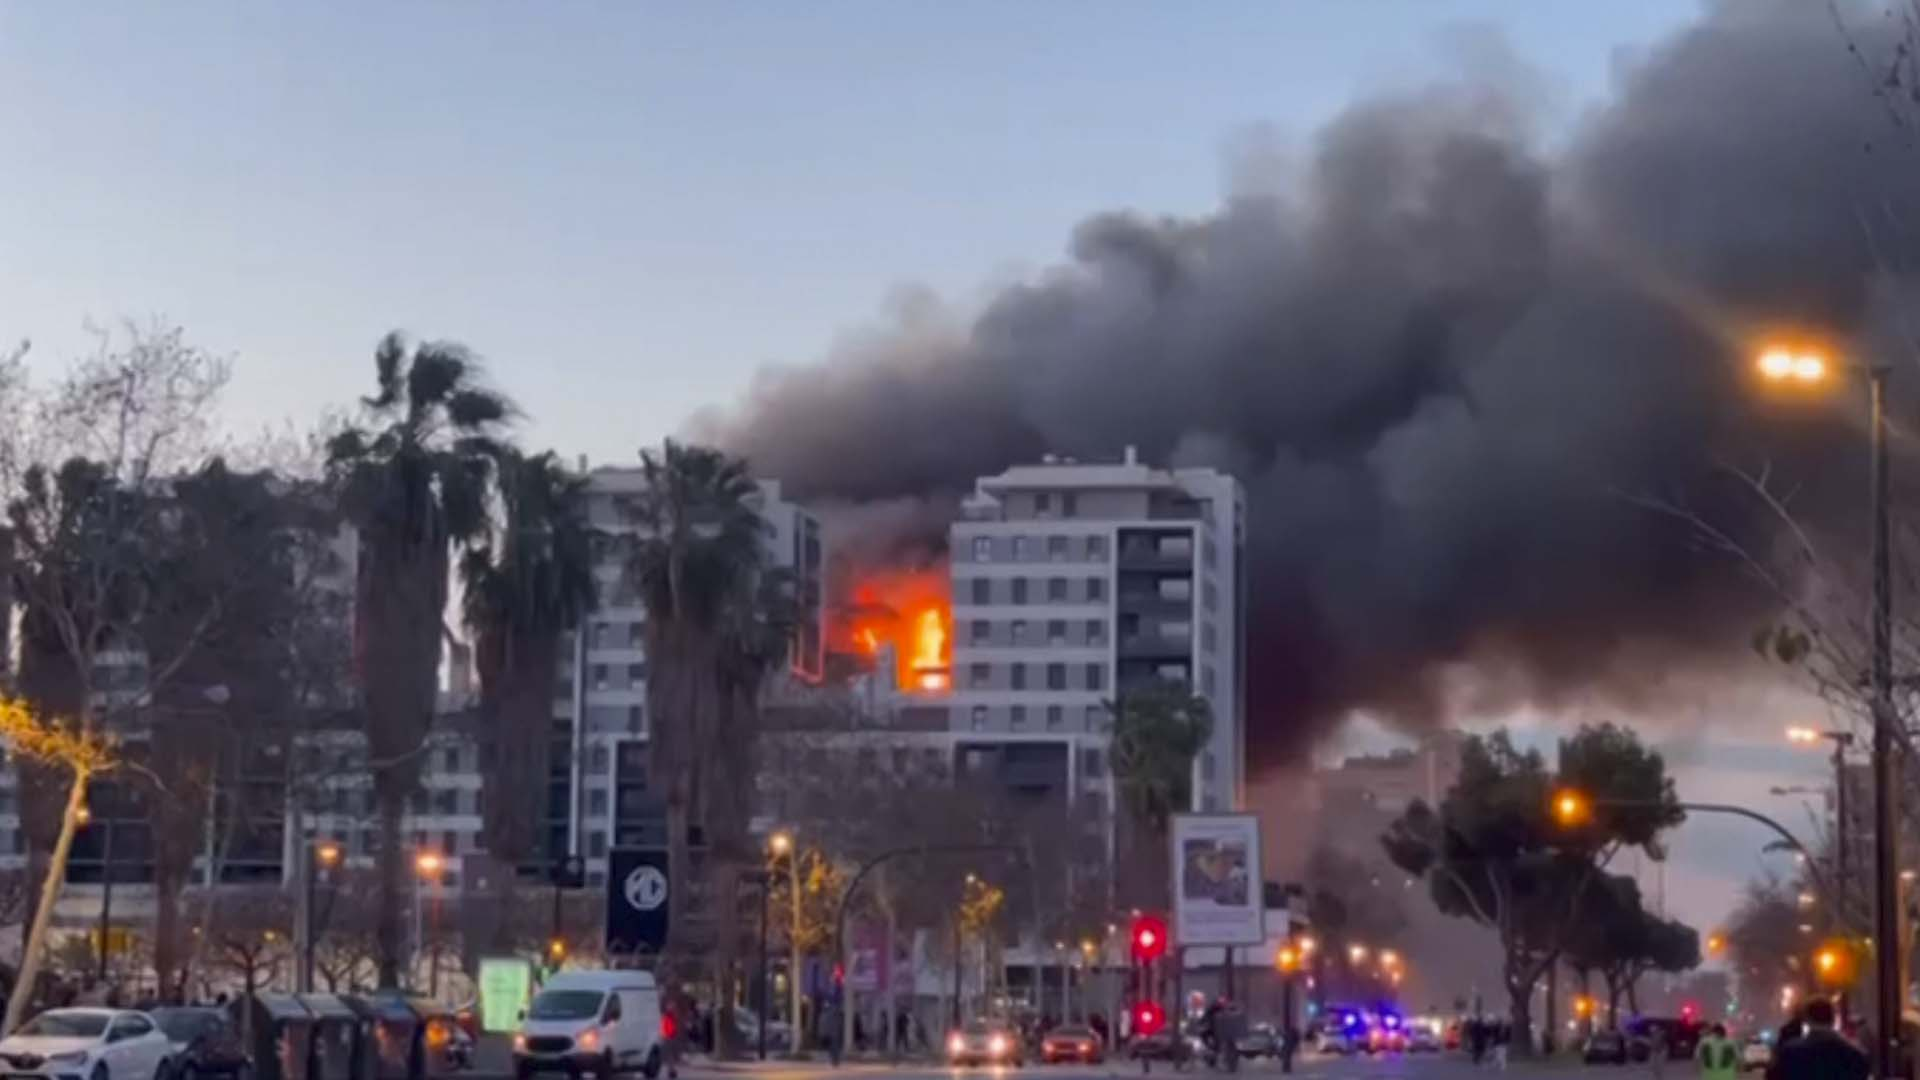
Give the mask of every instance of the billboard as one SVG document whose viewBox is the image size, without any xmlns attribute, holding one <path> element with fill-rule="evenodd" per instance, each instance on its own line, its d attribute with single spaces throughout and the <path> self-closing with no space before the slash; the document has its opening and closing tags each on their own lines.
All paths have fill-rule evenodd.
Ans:
<svg viewBox="0 0 1920 1080">
<path fill-rule="evenodd" d="M 667 852 L 658 848 L 616 848 L 609 852 L 608 861 L 606 917 L 606 950 L 609 956 L 626 957 L 657 954 L 664 945 L 671 908 Z"/>
<path fill-rule="evenodd" d="M 1264 909 L 1258 820 L 1252 815 L 1243 814 L 1175 815 L 1171 820 L 1171 857 L 1174 916 L 1173 939 L 1178 946 L 1233 945 L 1260 945 L 1265 939 L 1263 920 Z"/>
<path fill-rule="evenodd" d="M 532 986 L 532 970 L 528 960 L 518 957 L 482 957 L 479 962 L 478 974 L 480 1011 L 483 1030 L 490 1033 L 511 1032 L 519 1029 L 523 1011 L 530 999 Z"/>
</svg>

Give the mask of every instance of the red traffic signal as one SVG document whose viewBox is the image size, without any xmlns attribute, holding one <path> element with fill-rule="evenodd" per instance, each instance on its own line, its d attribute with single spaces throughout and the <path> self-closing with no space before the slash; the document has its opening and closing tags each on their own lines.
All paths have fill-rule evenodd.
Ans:
<svg viewBox="0 0 1920 1080">
<path fill-rule="evenodd" d="M 673 1040 L 677 1035 L 677 1019 L 672 1011 L 669 1009 L 662 1011 L 660 1024 L 661 1028 L 661 1037 L 666 1040 Z"/>
<path fill-rule="evenodd" d="M 1165 921 L 1155 915 L 1142 915 L 1135 918 L 1132 924 L 1130 937 L 1133 955 L 1137 960 L 1148 961 L 1159 958 L 1167 951 L 1168 933 Z"/>
<path fill-rule="evenodd" d="M 832 980 L 835 986 L 842 986 L 845 982 L 845 972 L 844 965 L 840 963 L 836 963 L 832 969 Z"/>
<path fill-rule="evenodd" d="M 1142 1001 L 1133 1006 L 1133 1026 L 1135 1035 L 1155 1035 L 1164 1028 L 1166 1020 L 1164 1009 L 1155 1001 Z"/>
</svg>

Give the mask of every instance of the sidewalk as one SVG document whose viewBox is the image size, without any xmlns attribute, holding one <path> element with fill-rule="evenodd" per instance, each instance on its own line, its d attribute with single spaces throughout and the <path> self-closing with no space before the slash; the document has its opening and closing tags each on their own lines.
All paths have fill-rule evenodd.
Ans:
<svg viewBox="0 0 1920 1080">
<path fill-rule="evenodd" d="M 717 1060 L 702 1054 L 689 1055 L 681 1062 L 684 1068 L 713 1073 L 753 1073 L 790 1071 L 796 1068 L 831 1068 L 831 1058 L 823 1052 L 794 1060 L 771 1053 L 764 1062 L 752 1057 L 732 1060 Z M 922 1067 L 937 1063 L 934 1059 L 922 1056 L 905 1056 L 897 1066 L 889 1059 L 879 1056 L 856 1056 L 844 1059 L 838 1071 L 852 1073 L 886 1072 L 901 1067 Z"/>
</svg>

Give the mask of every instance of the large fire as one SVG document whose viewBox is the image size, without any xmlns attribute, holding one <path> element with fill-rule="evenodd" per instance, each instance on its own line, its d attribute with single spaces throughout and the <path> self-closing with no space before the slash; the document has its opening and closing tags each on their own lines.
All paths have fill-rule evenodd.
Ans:
<svg viewBox="0 0 1920 1080">
<path fill-rule="evenodd" d="M 838 628 L 839 646 L 875 659 L 888 647 L 896 667 L 896 683 L 900 688 L 918 692 L 941 693 L 950 687 L 951 649 L 951 618 L 947 574 L 943 569 L 891 570 L 862 573 L 853 587 Z"/>
</svg>

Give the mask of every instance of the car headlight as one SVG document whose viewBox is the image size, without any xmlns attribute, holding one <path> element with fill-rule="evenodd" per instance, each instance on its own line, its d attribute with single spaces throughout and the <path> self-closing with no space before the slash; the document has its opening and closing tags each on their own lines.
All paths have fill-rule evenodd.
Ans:
<svg viewBox="0 0 1920 1080">
<path fill-rule="evenodd" d="M 527 1044 L 526 1036 L 521 1033 L 516 1033 L 513 1038 L 513 1047 L 516 1052 L 526 1052 Z"/>
<path fill-rule="evenodd" d="M 88 1058 L 88 1053 L 84 1051 L 72 1051 L 49 1055 L 47 1063 L 54 1065 L 77 1065 L 84 1064 Z"/>
<path fill-rule="evenodd" d="M 957 1034 L 952 1034 L 949 1039 L 947 1045 L 949 1053 L 955 1055 L 961 1054 L 965 1049 L 965 1041 L 961 1035 Z"/>
<path fill-rule="evenodd" d="M 1005 1037 L 998 1035 L 994 1035 L 989 1041 L 988 1047 L 989 1053 L 995 1056 L 999 1056 L 1005 1053 L 1007 1049 L 1007 1043 Z"/>
</svg>

